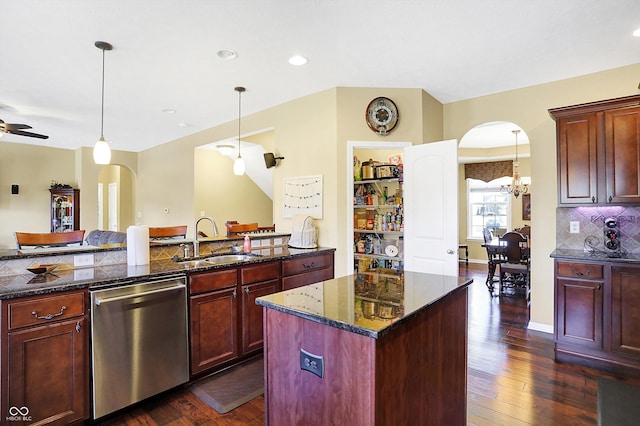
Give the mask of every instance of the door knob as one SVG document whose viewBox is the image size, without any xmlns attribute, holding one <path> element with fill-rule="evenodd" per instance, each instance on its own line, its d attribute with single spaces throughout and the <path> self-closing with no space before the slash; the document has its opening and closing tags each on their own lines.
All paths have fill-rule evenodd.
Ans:
<svg viewBox="0 0 640 426">
<path fill-rule="evenodd" d="M 448 249 L 447 252 L 447 254 L 451 255 L 454 254 L 455 251 L 451 249 Z"/>
</svg>

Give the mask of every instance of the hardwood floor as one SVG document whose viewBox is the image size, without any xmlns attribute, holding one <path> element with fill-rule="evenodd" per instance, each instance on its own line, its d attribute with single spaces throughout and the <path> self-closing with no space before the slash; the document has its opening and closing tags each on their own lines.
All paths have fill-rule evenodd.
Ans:
<svg viewBox="0 0 640 426">
<path fill-rule="evenodd" d="M 475 279 L 470 287 L 469 308 L 469 325 L 467 423 L 474 425 L 597 425 L 597 378 L 611 376 L 596 370 L 565 364 L 556 364 L 553 359 L 553 335 L 528 330 L 529 310 L 522 295 L 504 296 L 491 296 L 485 286 L 486 265 L 471 264 L 467 266 L 461 263 L 460 274 Z M 184 388 L 160 396 L 138 405 L 115 417 L 99 422 L 100 425 L 248 425 L 255 426 L 264 424 L 264 398 L 259 397 L 225 415 L 220 415 Z M 640 380 L 623 379 L 631 383 L 640 384 Z"/>
</svg>

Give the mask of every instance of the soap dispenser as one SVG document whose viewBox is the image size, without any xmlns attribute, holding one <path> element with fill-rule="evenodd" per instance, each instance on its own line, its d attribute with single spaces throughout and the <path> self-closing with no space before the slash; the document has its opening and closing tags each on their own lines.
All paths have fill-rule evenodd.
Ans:
<svg viewBox="0 0 640 426">
<path fill-rule="evenodd" d="M 244 240 L 244 244 L 243 249 L 245 253 L 249 253 L 251 250 L 251 244 L 250 239 L 248 235 L 245 235 Z"/>
</svg>

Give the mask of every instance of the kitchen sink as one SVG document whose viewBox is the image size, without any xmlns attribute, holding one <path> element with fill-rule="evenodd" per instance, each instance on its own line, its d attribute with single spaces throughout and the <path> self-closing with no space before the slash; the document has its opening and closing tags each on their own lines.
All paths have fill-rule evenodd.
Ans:
<svg viewBox="0 0 640 426">
<path fill-rule="evenodd" d="M 176 258 L 173 259 L 176 261 L 182 263 L 190 267 L 202 267 L 206 266 L 239 263 L 249 261 L 260 257 L 260 255 L 243 253 L 241 254 L 225 254 L 215 255 L 204 258 L 187 260 Z"/>
</svg>

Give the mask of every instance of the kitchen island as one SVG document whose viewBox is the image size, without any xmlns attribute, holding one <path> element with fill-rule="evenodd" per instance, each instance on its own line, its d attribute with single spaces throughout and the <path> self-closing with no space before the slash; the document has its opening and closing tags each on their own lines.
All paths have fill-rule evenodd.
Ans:
<svg viewBox="0 0 640 426">
<path fill-rule="evenodd" d="M 338 278 L 258 298 L 257 303 L 263 306 L 265 369 L 265 420 L 268 425 L 348 424 L 353 425 L 400 425 L 405 424 L 464 425 L 466 421 L 467 307 L 467 288 L 472 279 L 411 272 L 385 270 Z"/>
</svg>

